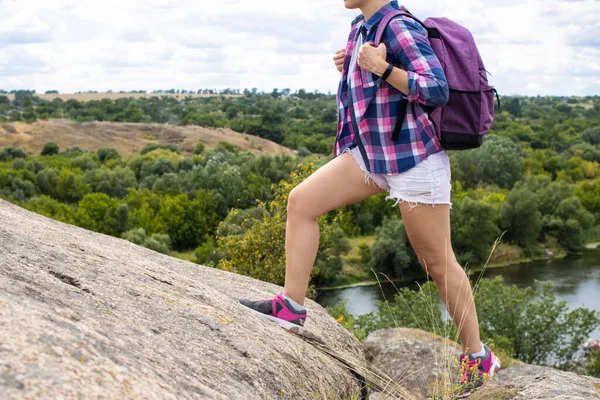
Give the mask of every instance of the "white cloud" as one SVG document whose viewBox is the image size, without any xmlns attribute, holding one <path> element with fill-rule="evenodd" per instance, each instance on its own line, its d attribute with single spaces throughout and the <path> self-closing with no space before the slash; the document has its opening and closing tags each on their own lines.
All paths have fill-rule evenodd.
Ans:
<svg viewBox="0 0 600 400">
<path fill-rule="evenodd" d="M 258 88 L 269 92 L 273 87 L 336 92 L 339 76 L 331 60 L 335 50 L 345 46 L 350 23 L 358 11 L 345 10 L 342 0 L 177 0 L 105 0 L 100 2 L 93 0 L 0 0 L 0 89 L 33 88 L 40 92 L 51 89 L 69 92 L 84 90 L 119 90 L 173 88 L 193 89 L 206 88 Z M 434 2 L 407 0 L 404 4 L 419 17 L 447 16 L 469 28 L 474 34 L 492 81 L 502 94 L 528 94 L 584 95 L 600 93 L 600 22 L 600 2 L 596 0 L 567 1 L 563 0 L 441 0 Z"/>
</svg>

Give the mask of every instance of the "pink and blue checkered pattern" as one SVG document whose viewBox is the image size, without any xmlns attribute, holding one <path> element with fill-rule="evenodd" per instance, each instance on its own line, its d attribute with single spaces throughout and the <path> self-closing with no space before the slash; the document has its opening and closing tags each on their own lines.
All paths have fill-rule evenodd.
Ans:
<svg viewBox="0 0 600 400">
<path fill-rule="evenodd" d="M 346 48 L 344 65 L 337 95 L 338 115 L 338 131 L 332 157 L 338 157 L 347 148 L 358 146 L 369 172 L 377 174 L 397 174 L 412 168 L 432 154 L 444 150 L 435 134 L 432 121 L 424 107 L 439 107 L 447 104 L 449 91 L 445 75 L 438 59 L 430 46 L 426 30 L 413 19 L 402 16 L 392 19 L 384 34 L 383 41 L 387 48 L 387 61 L 407 71 L 409 79 L 409 94 L 405 95 L 378 76 L 357 67 L 348 85 L 348 73 L 351 56 L 359 34 L 363 34 L 366 42 L 374 42 L 378 24 L 387 13 L 400 7 L 394 2 L 383 7 L 366 22 L 362 14 L 354 19 Z M 397 140 L 392 141 L 392 135 L 400 109 L 406 106 L 406 101 L 409 101 L 408 111 Z"/>
</svg>

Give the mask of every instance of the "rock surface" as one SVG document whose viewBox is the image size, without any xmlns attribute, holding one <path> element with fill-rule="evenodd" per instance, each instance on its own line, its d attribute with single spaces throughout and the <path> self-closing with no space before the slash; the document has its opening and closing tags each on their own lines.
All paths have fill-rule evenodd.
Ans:
<svg viewBox="0 0 600 400">
<path fill-rule="evenodd" d="M 522 364 L 499 372 L 498 377 L 502 377 L 503 373 L 516 375 L 516 377 L 503 378 L 491 383 L 470 397 L 469 400 L 578 400 L 600 399 L 600 379 L 577 375 L 573 373 L 561 371 L 552 368 L 536 367 L 534 371 L 525 364 Z"/>
<path fill-rule="evenodd" d="M 455 374 L 453 358 L 458 359 L 461 353 L 460 347 L 454 342 L 430 333 L 415 329 L 396 328 L 381 330 L 371 333 L 364 342 L 366 356 L 374 371 L 378 371 L 380 376 L 404 387 L 418 399 L 425 399 L 436 393 L 448 392 L 451 388 L 447 387 L 450 375 L 454 378 Z M 371 398 L 398 398 L 396 387 L 385 385 L 384 395 L 375 395 Z"/>
<path fill-rule="evenodd" d="M 310 319 L 306 326 L 312 339 L 297 336 L 244 311 L 236 302 L 239 297 L 264 298 L 280 290 L 277 286 L 166 256 L 125 241 L 54 221 L 0 200 L 0 399 L 84 398 L 109 399 L 360 399 L 362 395 L 359 377 L 363 376 L 378 389 L 371 399 L 426 399 L 436 393 L 446 400 L 457 375 L 452 359 L 461 353 L 456 343 L 435 335 L 417 330 L 397 328 L 373 332 L 362 345 L 314 302 L 308 301 Z M 473 395 L 469 400 L 527 400 L 546 399 L 567 400 L 600 398 L 600 380 L 538 366 L 516 363 L 512 367 L 503 369 L 495 380 Z"/>
<path fill-rule="evenodd" d="M 372 369 L 380 371 L 380 375 L 405 387 L 419 399 L 426 399 L 436 395 L 446 399 L 450 398 L 451 382 L 457 381 L 458 373 L 453 357 L 459 358 L 461 350 L 457 344 L 439 336 L 414 329 L 395 328 L 373 332 L 364 342 L 367 358 L 372 364 Z M 600 379 L 582 376 L 550 368 L 525 364 L 515 360 L 510 367 L 501 369 L 498 375 L 483 388 L 473 394 L 468 400 L 583 400 L 600 398 Z M 388 389 L 371 395 L 372 400 L 402 398 L 394 391 Z"/>
<path fill-rule="evenodd" d="M 127 399 L 271 399 L 360 398 L 360 386 L 354 374 L 328 353 L 355 364 L 358 371 L 365 366 L 361 344 L 313 301 L 308 302 L 310 319 L 306 328 L 327 345 L 326 350 L 246 312 L 235 302 L 238 297 L 268 298 L 281 289 L 277 286 L 166 256 L 125 241 L 54 221 L 0 200 L 0 399 L 80 398 Z"/>
</svg>

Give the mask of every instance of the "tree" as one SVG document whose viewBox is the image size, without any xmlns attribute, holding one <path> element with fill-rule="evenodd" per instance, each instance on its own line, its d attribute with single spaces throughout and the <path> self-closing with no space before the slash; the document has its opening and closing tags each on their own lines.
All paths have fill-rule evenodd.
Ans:
<svg viewBox="0 0 600 400">
<path fill-rule="evenodd" d="M 581 135 L 583 140 L 590 144 L 595 145 L 600 145 L 600 126 L 590 128 L 584 131 Z"/>
<path fill-rule="evenodd" d="M 33 107 L 32 103 L 31 98 L 25 98 L 22 103 L 23 108 L 23 112 L 21 116 L 24 121 L 28 123 L 32 123 L 36 121 L 37 119 L 37 115 Z"/>
<path fill-rule="evenodd" d="M 7 198 L 12 201 L 24 201 L 32 197 L 35 193 L 35 187 L 30 181 L 21 179 L 12 172 L 0 172 L 0 197 Z M 16 163 L 18 161 L 23 162 L 21 158 L 15 160 Z"/>
<path fill-rule="evenodd" d="M 502 276 L 492 280 L 482 279 L 475 294 L 475 300 L 483 341 L 493 341 L 495 345 L 509 355 L 527 363 L 563 366 L 570 362 L 577 356 L 580 345 L 596 327 L 600 326 L 600 312 L 583 308 L 579 308 L 569 311 L 565 301 L 557 302 L 552 284 L 548 282 L 537 282 L 534 288 L 519 288 L 513 285 L 506 285 Z M 362 315 L 356 319 L 350 317 L 348 323 L 344 325 L 359 337 L 364 337 L 372 331 L 399 326 L 426 330 L 450 338 L 457 337 L 455 327 L 451 320 L 443 321 L 438 290 L 432 282 L 427 282 L 417 291 L 402 287 L 396 296 L 394 304 L 382 301 L 378 303 L 378 312 Z M 345 321 L 349 315 L 343 304 L 327 310 L 339 320 Z"/>
<path fill-rule="evenodd" d="M 122 236 L 122 238 L 136 244 L 146 247 L 163 254 L 168 254 L 170 243 L 170 239 L 168 235 L 164 234 L 154 234 L 147 236 L 145 230 L 142 228 L 136 228 L 125 232 Z"/>
<path fill-rule="evenodd" d="M 113 116 L 111 120 L 117 122 L 151 122 L 151 118 L 144 114 L 144 111 L 139 107 L 135 101 L 131 101 L 124 110 L 120 112 Z"/>
<path fill-rule="evenodd" d="M 502 228 L 507 231 L 506 238 L 514 242 L 523 248 L 527 252 L 533 252 L 542 228 L 542 216 L 537 207 L 537 197 L 530 191 L 523 187 L 515 187 L 507 196 L 500 210 L 500 220 Z"/>
<path fill-rule="evenodd" d="M 68 205 L 60 202 L 59 201 L 48 196 L 42 195 L 42 196 L 33 198 L 23 205 L 29 210 L 53 219 L 67 223 L 72 224 L 74 223 L 74 218 L 76 210 L 75 206 Z"/>
<path fill-rule="evenodd" d="M 502 233 L 497 226 L 498 213 L 494 207 L 486 202 L 465 197 L 461 202 L 454 202 L 451 221 L 452 227 L 452 245 L 458 257 L 462 263 L 479 264 L 485 262 L 489 255 L 495 241 Z"/>
<path fill-rule="evenodd" d="M 113 159 L 117 160 L 122 158 L 121 157 L 121 156 L 116 149 L 112 148 L 100 148 L 97 152 L 98 157 L 100 162 L 103 164 L 107 161 Z"/>
<path fill-rule="evenodd" d="M 497 277 L 493 280 L 482 280 L 475 297 L 482 336 L 493 339 L 495 343 L 500 344 L 512 355 L 525 363 L 544 364 L 556 360 L 560 365 L 570 361 L 575 357 L 581 343 L 600 323 L 600 313 L 583 308 L 579 308 L 569 311 L 565 301 L 557 302 L 552 283 L 536 282 L 535 288 L 520 289 L 513 285 L 506 286 L 502 277 Z"/>
<path fill-rule="evenodd" d="M 486 138 L 485 142 L 480 148 L 476 149 L 457 152 L 453 155 L 454 166 L 453 175 L 466 188 L 484 184 L 494 184 L 504 188 L 511 188 L 521 178 L 524 164 L 524 162 L 520 145 L 509 138 L 489 134 Z"/>
<path fill-rule="evenodd" d="M 194 152 L 194 154 L 198 155 L 202 154 L 205 148 L 205 146 L 203 143 L 199 142 L 195 145 Z"/>
<path fill-rule="evenodd" d="M 53 142 L 49 142 L 45 143 L 41 152 L 40 155 L 44 156 L 47 155 L 51 155 L 58 154 L 59 152 L 59 148 L 57 144 Z"/>
<path fill-rule="evenodd" d="M 79 203 L 75 217 L 75 221 L 77 225 L 87 229 L 106 234 L 115 236 L 119 233 L 117 229 L 118 225 L 116 218 L 117 201 L 102 193 L 90 193 L 85 195 Z"/>
<path fill-rule="evenodd" d="M 195 193 L 195 198 L 191 200 L 185 194 L 181 194 L 174 196 L 167 196 L 162 202 L 158 215 L 165 223 L 167 228 L 166 232 L 172 240 L 172 245 L 177 249 L 194 249 L 200 244 L 207 240 L 208 235 L 215 230 L 218 219 L 216 213 L 217 205 L 214 196 L 209 191 L 199 190 Z"/>
<path fill-rule="evenodd" d="M 93 157 L 88 154 L 84 154 L 82 155 L 77 157 L 72 160 L 71 161 L 71 167 L 74 168 L 78 168 L 85 172 L 85 171 L 92 170 L 98 168 L 98 166 L 95 161 Z"/>
<path fill-rule="evenodd" d="M 18 110 L 13 110 L 10 115 L 10 121 L 22 121 L 21 112 L 17 111 Z"/>
<path fill-rule="evenodd" d="M 417 274 L 421 275 L 425 274 L 419 266 L 418 261 L 411 247 L 402 221 L 396 216 L 390 218 L 384 218 L 382 226 L 376 230 L 377 237 L 371 249 L 371 267 L 377 272 L 381 272 L 392 278 L 402 278 L 411 277 Z"/>
<path fill-rule="evenodd" d="M 222 253 L 223 259 L 219 262 L 218 267 L 225 270 L 234 272 L 277 284 L 282 285 L 284 281 L 285 271 L 285 235 L 287 216 L 287 199 L 292 188 L 304 180 L 314 171 L 312 164 L 298 166 L 298 170 L 292 173 L 290 183 L 283 181 L 273 187 L 274 197 L 267 203 L 261 201 L 258 205 L 258 214 L 263 217 L 243 220 L 236 231 L 230 232 L 227 236 L 217 235 L 217 250 Z M 338 230 L 335 216 L 330 224 L 323 216 L 319 220 L 320 234 L 320 240 L 317 258 L 311 274 L 311 283 L 315 285 L 324 284 L 331 281 L 342 270 L 342 262 L 339 256 L 350 249 L 347 241 Z M 240 210 L 233 209 L 230 214 L 236 215 Z"/>
<path fill-rule="evenodd" d="M 596 221 L 600 221 L 600 179 L 597 179 L 593 181 L 583 181 L 578 184 L 575 192 L 577 197 L 583 206 L 591 213 L 595 214 Z"/>
<path fill-rule="evenodd" d="M 11 146 L 7 146 L 9 147 L 6 147 L 0 151 L 0 162 L 4 162 L 14 160 L 12 159 L 20 158 L 25 159 L 27 158 L 27 154 L 19 148 Z"/>
<path fill-rule="evenodd" d="M 134 172 L 130 169 L 125 167 L 118 167 L 110 171 L 108 168 L 99 168 L 86 171 L 84 177 L 84 181 L 91 187 L 92 191 L 106 194 L 110 197 L 123 198 L 128 194 L 130 188 L 135 187 L 137 183 Z"/>
</svg>

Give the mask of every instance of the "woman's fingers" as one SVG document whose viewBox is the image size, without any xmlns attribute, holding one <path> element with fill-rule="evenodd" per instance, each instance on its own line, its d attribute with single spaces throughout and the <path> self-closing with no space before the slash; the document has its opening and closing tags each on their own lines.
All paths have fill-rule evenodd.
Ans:
<svg viewBox="0 0 600 400">
<path fill-rule="evenodd" d="M 341 49 L 337 51 L 336 52 L 333 58 L 335 65 L 338 70 L 338 71 L 342 72 L 344 61 L 344 57 L 345 49 Z"/>
</svg>

